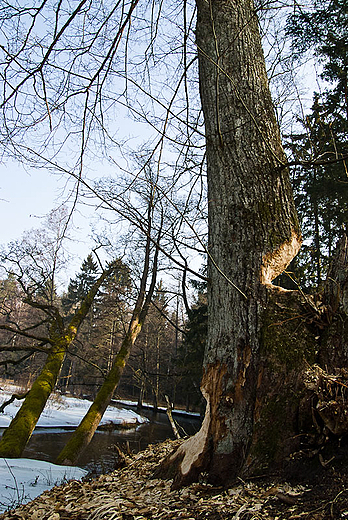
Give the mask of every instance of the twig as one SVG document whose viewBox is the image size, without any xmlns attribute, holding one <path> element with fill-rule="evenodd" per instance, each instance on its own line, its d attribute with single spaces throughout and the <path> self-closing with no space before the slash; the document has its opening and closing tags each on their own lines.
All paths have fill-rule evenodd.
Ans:
<svg viewBox="0 0 348 520">
<path fill-rule="evenodd" d="M 13 394 L 11 398 L 7 401 L 4 402 L 0 407 L 0 413 L 4 413 L 4 409 L 5 409 L 7 405 L 11 404 L 15 399 L 19 400 L 26 399 L 24 398 L 28 395 L 29 391 L 24 394 Z"/>
<path fill-rule="evenodd" d="M 167 395 L 165 395 L 165 397 L 167 405 L 167 412 L 166 412 L 171 426 L 176 439 L 180 439 L 181 437 L 179 432 L 177 428 L 174 420 L 172 416 L 172 408 L 169 399 Z"/>
<path fill-rule="evenodd" d="M 3 459 L 14 481 L 16 491 L 17 495 L 18 503 L 19 505 L 21 503 L 19 491 L 18 484 L 15 476 L 10 466 L 5 458 Z"/>
</svg>

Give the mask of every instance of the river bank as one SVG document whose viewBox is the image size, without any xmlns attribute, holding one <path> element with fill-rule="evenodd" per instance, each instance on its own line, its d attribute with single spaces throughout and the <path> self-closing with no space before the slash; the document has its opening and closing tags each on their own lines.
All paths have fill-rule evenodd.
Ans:
<svg viewBox="0 0 348 520">
<path fill-rule="evenodd" d="M 9 506 L 16 505 L 34 498 L 45 490 L 70 478 L 75 478 L 88 474 L 91 478 L 113 471 L 119 462 L 119 450 L 135 454 L 152 443 L 158 443 L 174 436 L 166 414 L 156 413 L 150 409 L 138 413 L 127 404 L 114 403 L 108 410 L 102 423 L 107 427 L 96 432 L 88 448 L 79 460 L 79 468 L 75 471 L 52 464 L 72 434 L 72 430 L 79 422 L 90 405 L 89 401 L 57 395 L 52 397 L 40 420 L 41 427 L 36 428 L 23 453 L 23 459 L 0 460 L 0 512 L 5 511 Z M 178 418 L 182 432 L 191 436 L 199 429 L 200 421 L 197 417 L 184 414 Z M 0 434 L 8 424 L 19 408 L 21 401 L 16 401 L 7 406 L 4 414 L 0 414 Z M 10 385 L 4 386 L 2 381 L 0 400 L 0 405 L 9 399 L 13 392 L 18 392 L 18 388 Z"/>
<path fill-rule="evenodd" d="M 332 472 L 329 468 L 300 481 L 285 482 L 275 476 L 265 479 L 240 480 L 231 488 L 215 487 L 206 482 L 204 476 L 196 483 L 178 490 L 171 490 L 172 481 L 151 478 L 154 472 L 164 458 L 180 445 L 181 441 L 167 441 L 148 448 L 140 453 L 125 457 L 125 467 L 88 482 L 70 482 L 63 486 L 58 486 L 40 496 L 30 503 L 0 516 L 1 520 L 141 520 L 149 519 L 158 520 L 295 520 L 335 520 L 348 517 L 348 480 L 345 473 Z"/>
<path fill-rule="evenodd" d="M 87 450 L 81 456 L 79 462 L 80 467 L 87 470 L 91 476 L 98 476 L 103 473 L 108 473 L 116 468 L 118 460 L 118 455 L 115 445 L 125 452 L 137 453 L 145 449 L 150 444 L 158 443 L 170 439 L 175 439 L 166 414 L 156 413 L 151 410 L 144 410 L 140 412 L 147 421 L 132 428 L 101 431 L 96 432 Z M 39 458 L 47 461 L 54 462 L 56 458 L 72 434 L 72 432 L 61 429 L 38 429 L 33 434 L 23 454 L 26 458 Z M 180 416 L 175 419 L 179 423 L 181 432 L 185 431 L 187 435 L 192 435 L 199 429 L 201 421 L 194 417 Z"/>
</svg>

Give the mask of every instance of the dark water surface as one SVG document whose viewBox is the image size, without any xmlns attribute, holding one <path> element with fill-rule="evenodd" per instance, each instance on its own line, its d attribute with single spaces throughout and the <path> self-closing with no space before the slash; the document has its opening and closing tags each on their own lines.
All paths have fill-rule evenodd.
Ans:
<svg viewBox="0 0 348 520">
<path fill-rule="evenodd" d="M 117 452 L 112 448 L 116 443 L 121 449 L 126 450 L 128 445 L 131 452 L 136 452 L 152 444 L 174 437 L 169 421 L 165 413 L 156 413 L 143 409 L 140 414 L 146 416 L 150 422 L 141 425 L 134 429 L 107 431 L 97 431 L 78 464 L 81 467 L 86 469 L 93 474 L 107 473 L 113 470 L 117 459 Z M 53 463 L 73 432 L 60 429 L 37 429 L 33 434 L 23 454 L 24 458 L 33 458 L 48 461 Z M 200 419 L 193 416 L 175 416 L 175 420 L 185 431 L 189 436 L 197 432 L 201 423 Z"/>
</svg>

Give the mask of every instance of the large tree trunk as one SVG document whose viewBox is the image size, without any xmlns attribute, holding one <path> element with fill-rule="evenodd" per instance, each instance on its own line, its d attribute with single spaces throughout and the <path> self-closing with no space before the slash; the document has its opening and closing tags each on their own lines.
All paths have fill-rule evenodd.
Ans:
<svg viewBox="0 0 348 520">
<path fill-rule="evenodd" d="M 232 479 L 249 464 L 255 418 L 255 405 L 261 365 L 261 339 L 264 316 L 269 298 L 276 289 L 272 288 L 271 281 L 282 272 L 298 252 L 301 242 L 300 232 L 287 170 L 283 166 L 286 160 L 282 147 L 269 90 L 255 9 L 251 0 L 197 0 L 197 44 L 199 59 L 200 89 L 205 120 L 209 210 L 209 251 L 208 338 L 201 389 L 207 403 L 206 413 L 200 433 L 184 443 L 171 462 L 176 460 L 177 484 L 194 479 L 201 470 L 207 471 L 212 482 L 225 482 Z"/>
</svg>

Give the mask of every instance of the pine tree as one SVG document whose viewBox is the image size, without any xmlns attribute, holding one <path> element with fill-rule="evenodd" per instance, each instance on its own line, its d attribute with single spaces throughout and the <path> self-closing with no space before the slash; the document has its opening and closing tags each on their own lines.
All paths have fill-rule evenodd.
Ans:
<svg viewBox="0 0 348 520">
<path fill-rule="evenodd" d="M 97 264 L 93 259 L 92 254 L 89 254 L 85 260 L 83 261 L 81 266 L 80 271 L 75 278 L 70 280 L 67 293 L 62 299 L 62 305 L 65 312 L 69 312 L 73 306 L 79 302 L 84 297 L 95 282 L 98 276 L 98 268 Z"/>
<path fill-rule="evenodd" d="M 71 346 L 69 350 L 70 355 L 66 360 L 63 370 L 60 383 L 64 391 L 72 390 L 76 393 L 83 393 L 92 396 L 102 381 L 116 354 L 123 331 L 121 331 L 123 320 L 128 307 L 124 300 L 130 285 L 129 268 L 119 259 L 114 262 L 115 268 L 112 274 L 101 287 L 98 295 L 94 300 L 88 315 L 79 332 L 78 342 Z M 83 262 L 79 272 L 74 279 L 70 280 L 67 293 L 62 299 L 62 306 L 68 318 L 93 285 L 98 276 L 98 266 L 90 253 Z"/>
<path fill-rule="evenodd" d="M 179 389 L 190 400 L 193 405 L 197 406 L 201 399 L 201 395 L 199 391 L 200 383 L 202 376 L 203 358 L 207 340 L 208 311 L 207 304 L 207 290 L 206 283 L 196 282 L 190 282 L 198 291 L 194 304 L 189 310 L 188 317 L 185 324 L 185 334 L 182 344 L 179 349 L 177 360 L 177 370 L 181 375 L 181 379 Z"/>
<path fill-rule="evenodd" d="M 290 268 L 295 274 L 301 286 L 308 289 L 320 286 L 325 278 L 335 246 L 348 220 L 348 199 L 347 164 L 344 158 L 348 153 L 347 139 L 348 135 L 348 99 L 347 94 L 348 52 L 348 5 L 342 0 L 327 1 L 321 2 L 315 1 L 310 11 L 299 10 L 290 17 L 287 31 L 292 35 L 294 48 L 300 53 L 311 47 L 323 63 L 322 77 L 329 85 L 321 95 L 315 93 L 311 113 L 301 122 L 303 130 L 296 135 L 291 136 L 289 147 L 296 161 L 308 164 L 293 170 L 293 184 L 295 200 L 301 222 L 304 241 L 301 251 Z"/>
</svg>

